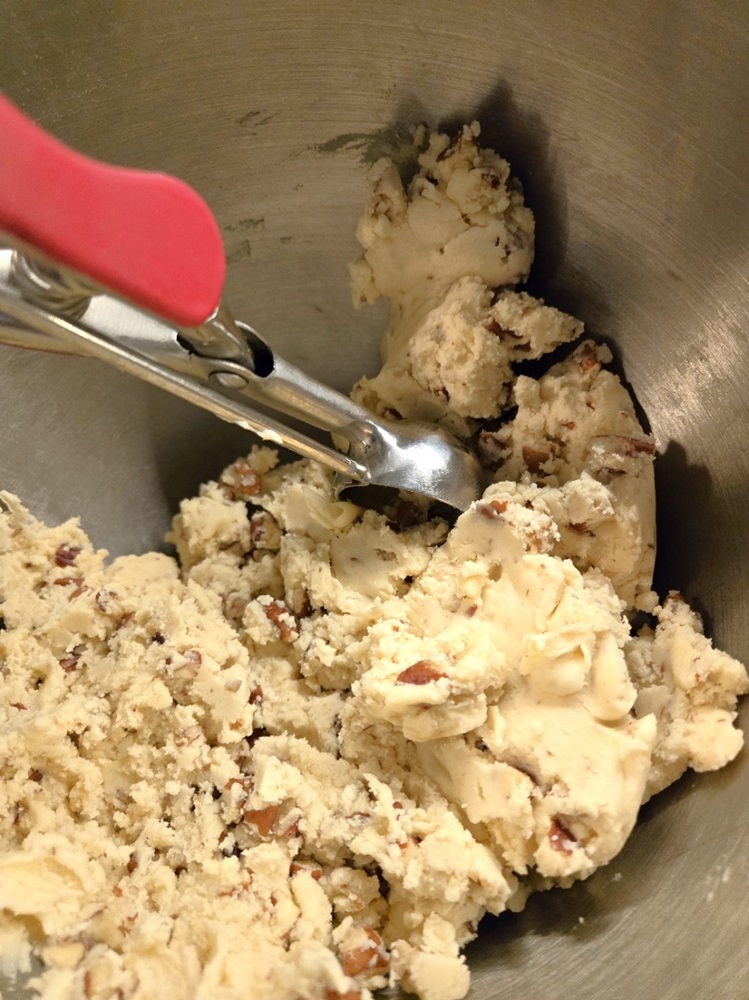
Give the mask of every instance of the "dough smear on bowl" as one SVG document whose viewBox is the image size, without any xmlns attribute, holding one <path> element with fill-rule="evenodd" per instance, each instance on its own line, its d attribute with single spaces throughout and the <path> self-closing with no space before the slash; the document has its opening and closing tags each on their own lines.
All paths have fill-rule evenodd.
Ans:
<svg viewBox="0 0 749 1000">
<path fill-rule="evenodd" d="M 335 498 L 329 473 L 306 460 L 281 465 L 274 450 L 258 446 L 180 506 L 171 534 L 179 560 L 155 553 L 114 559 L 93 549 L 77 521 L 46 527 L 6 493 L 0 518 L 0 762 L 0 950 L 4 971 L 28 972 L 33 954 L 43 961 L 32 982 L 43 998 L 355 1000 L 396 981 L 424 1000 L 459 1000 L 469 989 L 469 972 L 460 951 L 476 934 L 482 914 L 522 908 L 529 891 L 584 878 L 616 856 L 632 829 L 641 803 L 685 772 L 716 769 L 737 755 L 743 738 L 734 725 L 737 697 L 749 689 L 745 667 L 713 647 L 681 594 L 653 594 L 655 441 L 642 428 L 605 348 L 582 338 L 582 324 L 519 289 L 533 261 L 533 219 L 504 159 L 478 145 L 477 125 L 455 137 L 421 133 L 420 168 L 406 190 L 391 162 L 375 165 L 371 200 L 358 227 L 363 256 L 351 268 L 356 301 L 387 297 L 392 308 L 383 369 L 355 387 L 355 396 L 380 414 L 437 421 L 474 443 L 491 476 L 486 494 L 451 528 L 414 497 L 402 496 L 378 513 Z M 553 352 L 557 360 L 534 378 L 521 363 Z M 632 634 L 633 615 L 649 623 Z"/>
</svg>

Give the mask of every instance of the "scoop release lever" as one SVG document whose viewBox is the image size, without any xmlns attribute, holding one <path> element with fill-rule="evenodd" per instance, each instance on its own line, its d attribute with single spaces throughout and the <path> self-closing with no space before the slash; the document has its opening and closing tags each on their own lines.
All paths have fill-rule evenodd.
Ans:
<svg viewBox="0 0 749 1000">
<path fill-rule="evenodd" d="M 225 278 L 225 258 L 222 237 L 211 211 L 201 197 L 184 182 L 163 174 L 106 165 L 72 150 L 25 117 L 8 99 L 0 94 L 0 230 L 54 262 L 90 278 L 97 285 L 143 309 L 181 327 L 198 327 L 218 309 Z"/>
</svg>

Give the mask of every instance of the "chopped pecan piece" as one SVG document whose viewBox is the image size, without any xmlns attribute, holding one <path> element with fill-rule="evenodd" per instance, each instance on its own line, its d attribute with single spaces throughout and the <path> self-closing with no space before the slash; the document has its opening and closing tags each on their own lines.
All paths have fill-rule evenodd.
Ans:
<svg viewBox="0 0 749 1000">
<path fill-rule="evenodd" d="M 69 567 L 74 565 L 82 547 L 64 544 L 59 545 L 55 553 L 55 564 L 61 568 Z"/>
<path fill-rule="evenodd" d="M 260 493 L 261 484 L 260 476 L 249 464 L 246 460 L 240 459 L 227 469 L 225 481 L 234 499 L 242 500 Z"/>
<path fill-rule="evenodd" d="M 69 594 L 68 599 L 70 601 L 81 595 L 84 591 L 88 589 L 84 583 L 84 578 L 80 576 L 73 577 L 61 577 L 51 582 L 58 586 L 74 586 L 73 591 Z"/>
<path fill-rule="evenodd" d="M 548 462 L 551 457 L 550 452 L 527 445 L 522 448 L 523 459 L 529 471 L 534 474 L 541 472 L 541 468 L 544 463 Z"/>
<path fill-rule="evenodd" d="M 270 833 L 277 819 L 280 807 L 277 805 L 271 805 L 259 810 L 245 810 L 243 817 L 245 822 L 255 826 L 262 837 L 267 837 Z"/>
<path fill-rule="evenodd" d="M 286 839 L 289 839 L 299 835 L 299 829 L 300 817 L 297 817 L 285 828 L 280 832 L 279 836 Z"/>
<path fill-rule="evenodd" d="M 28 776 L 30 780 L 38 783 L 42 780 L 43 776 L 43 772 L 36 768 L 32 768 L 29 772 Z"/>
<path fill-rule="evenodd" d="M 250 518 L 249 524 L 250 538 L 255 548 L 262 549 L 278 549 L 280 542 L 280 529 L 274 517 L 268 512 L 262 510 L 254 513 Z"/>
<path fill-rule="evenodd" d="M 123 936 L 128 935 L 136 919 L 134 914 L 125 917 L 118 925 L 118 929 Z"/>
<path fill-rule="evenodd" d="M 301 872 L 307 872 L 313 880 L 318 881 L 322 878 L 323 872 L 321 868 L 316 866 L 311 867 L 297 862 L 291 862 L 290 867 L 290 875 L 292 876 Z"/>
<path fill-rule="evenodd" d="M 548 838 L 553 849 L 566 855 L 570 855 L 573 851 L 577 844 L 576 838 L 557 818 L 553 820 L 548 833 Z"/>
<path fill-rule="evenodd" d="M 267 515 L 262 512 L 259 512 L 252 515 L 249 522 L 250 528 L 250 539 L 256 547 L 263 543 L 267 534 L 266 519 Z"/>
<path fill-rule="evenodd" d="M 101 612 L 106 613 L 111 609 L 111 603 L 113 599 L 117 598 L 117 593 L 106 588 L 102 588 L 95 594 L 95 602 L 98 608 Z"/>
<path fill-rule="evenodd" d="M 283 641 L 288 641 L 297 637 L 298 633 L 298 626 L 295 618 L 284 602 L 279 600 L 267 600 L 259 599 L 262 608 L 267 618 L 277 627 L 280 637 Z"/>
<path fill-rule="evenodd" d="M 241 879 L 241 880 L 231 887 L 221 891 L 217 894 L 221 897 L 240 897 L 241 895 L 249 890 L 252 884 L 252 878 L 250 874 Z"/>
<path fill-rule="evenodd" d="M 388 957 L 383 945 L 381 937 L 372 928 L 363 928 L 370 943 L 352 949 L 341 956 L 341 965 L 345 974 L 352 977 L 365 972 L 370 972 L 386 968 L 388 964 Z"/>
<path fill-rule="evenodd" d="M 506 510 L 508 505 L 506 501 L 502 501 L 494 499 L 487 502 L 478 504 L 476 508 L 477 513 L 486 518 L 492 520 L 498 519 Z"/>
<path fill-rule="evenodd" d="M 313 609 L 309 592 L 305 588 L 300 596 L 296 594 L 293 604 L 294 614 L 299 618 L 307 618 L 312 615 Z"/>
<path fill-rule="evenodd" d="M 594 345 L 588 341 L 583 347 L 580 353 L 579 367 L 584 374 L 600 364 L 597 352 Z"/>
<path fill-rule="evenodd" d="M 64 672 L 70 672 L 76 669 L 80 658 L 85 649 L 85 644 L 79 644 L 74 647 L 72 651 L 66 653 L 64 657 L 58 661 L 60 666 Z"/>
<path fill-rule="evenodd" d="M 647 437 L 638 437 L 630 435 L 608 435 L 606 440 L 609 440 L 611 445 L 610 450 L 614 453 L 630 457 L 640 454 L 654 455 L 656 450 L 656 445 L 654 439 Z"/>
<path fill-rule="evenodd" d="M 79 584 L 82 582 L 83 577 L 72 577 L 66 576 L 64 577 L 60 577 L 52 581 L 53 585 L 60 586 L 67 586 L 74 583 Z"/>
<path fill-rule="evenodd" d="M 338 992 L 329 988 L 325 990 L 324 1000 L 361 1000 L 361 993 L 355 990 L 351 990 L 344 993 Z"/>
<path fill-rule="evenodd" d="M 422 659 L 409 666 L 400 673 L 396 679 L 396 683 L 402 683 L 418 685 L 424 685 L 437 680 L 446 676 L 445 674 L 437 670 L 429 660 Z"/>
<path fill-rule="evenodd" d="M 134 618 L 134 612 L 127 612 L 120 617 L 117 622 L 115 626 L 115 631 L 118 631 L 126 625 L 130 623 Z"/>
</svg>

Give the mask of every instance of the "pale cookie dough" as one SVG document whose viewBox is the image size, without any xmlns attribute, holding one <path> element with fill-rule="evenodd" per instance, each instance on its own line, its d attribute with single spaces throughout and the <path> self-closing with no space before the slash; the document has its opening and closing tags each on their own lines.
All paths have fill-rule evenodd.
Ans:
<svg viewBox="0 0 749 1000">
<path fill-rule="evenodd" d="M 358 305 L 384 296 L 390 303 L 390 322 L 386 333 L 384 367 L 374 379 L 364 379 L 354 388 L 353 397 L 382 415 L 435 420 L 462 434 L 471 430 L 464 418 L 497 414 L 507 396 L 508 361 L 526 346 L 538 356 L 552 344 L 578 335 L 577 322 L 550 309 L 531 322 L 523 314 L 531 311 L 533 299 L 516 296 L 503 308 L 492 309 L 492 289 L 514 285 L 527 277 L 533 257 L 534 220 L 505 160 L 478 145 L 478 125 L 465 126 L 453 141 L 439 132 L 425 137 L 417 171 L 406 190 L 392 162 L 383 159 L 372 169 L 372 196 L 356 230 L 364 255 L 351 266 L 353 299 Z M 436 336 L 442 348 L 437 354 L 428 348 Z"/>
<path fill-rule="evenodd" d="M 629 396 L 617 377 L 602 366 L 612 360 L 608 349 L 586 340 L 565 360 L 557 364 L 537 380 L 519 375 L 514 387 L 517 415 L 497 431 L 481 431 L 478 446 L 497 480 L 524 484 L 527 501 L 551 513 L 561 533 L 554 554 L 572 559 L 581 570 L 594 565 L 603 571 L 628 607 L 651 611 L 657 601 L 650 590 L 655 559 L 655 494 L 653 464 L 656 450 L 655 440 L 643 432 Z"/>
<path fill-rule="evenodd" d="M 364 251 L 362 258 L 351 265 L 352 289 L 356 302 L 373 302 L 383 294 L 403 312 L 437 305 L 451 284 L 466 276 L 475 276 L 492 288 L 515 284 L 528 276 L 533 256 L 534 221 L 517 183 L 511 178 L 509 163 L 493 152 L 478 145 L 479 126 L 475 123 L 462 129 L 453 140 L 443 134 L 419 135 L 426 147 L 419 157 L 419 169 L 406 190 L 393 164 L 384 158 L 371 170 L 372 196 L 357 228 L 357 237 Z M 403 337 L 397 337 L 388 344 L 390 355 L 405 347 Z"/>
<path fill-rule="evenodd" d="M 477 446 L 492 484 L 452 528 L 414 497 L 400 496 L 378 513 L 335 498 L 331 473 L 306 460 L 283 465 L 274 450 L 258 446 L 181 505 L 170 536 L 179 560 L 155 553 L 106 561 L 74 521 L 53 528 L 39 523 L 9 494 L 0 494 L 0 969 L 28 973 L 33 955 L 44 964 L 32 985 L 45 1000 L 195 1000 L 368 1000 L 373 990 L 398 983 L 424 1000 L 461 1000 L 470 987 L 462 952 L 484 914 L 521 909 L 531 890 L 584 878 L 617 855 L 636 821 L 639 805 L 689 768 L 711 770 L 735 758 L 743 741 L 735 722 L 737 697 L 749 689 L 745 667 L 712 646 L 680 594 L 659 603 L 651 588 L 654 545 L 653 439 L 644 431 L 604 349 L 587 340 L 537 379 L 517 373 L 517 364 L 579 337 L 581 324 L 513 287 L 528 274 L 534 223 L 504 160 L 478 146 L 474 125 L 453 140 L 424 135 L 420 171 L 406 192 L 390 163 L 375 167 L 373 197 L 358 230 L 365 254 L 352 270 L 358 299 L 390 298 L 387 357 L 380 376 L 360 382 L 357 395 L 379 412 L 440 420 Z M 651 621 L 632 636 L 630 615 L 652 611 Z"/>
<path fill-rule="evenodd" d="M 405 354 L 390 356 L 376 378 L 360 380 L 353 394 L 364 405 L 381 415 L 440 423 L 460 436 L 467 437 L 477 428 L 476 420 L 497 418 L 510 404 L 514 376 L 512 362 L 534 360 L 565 342 L 575 339 L 583 330 L 582 324 L 525 293 L 505 290 L 496 297 L 478 278 L 458 279 L 447 291 L 442 301 L 414 325 Z"/>
<path fill-rule="evenodd" d="M 646 799 L 671 784 L 689 767 L 699 772 L 720 768 L 737 755 L 743 743 L 742 733 L 733 726 L 735 718 L 735 696 L 747 692 L 746 671 L 740 663 L 713 647 L 703 633 L 702 622 L 678 592 L 671 592 L 663 604 L 655 609 L 656 620 L 655 629 L 645 628 L 631 642 L 628 649 L 628 659 L 632 676 L 639 690 L 634 709 L 637 718 L 643 718 L 652 714 L 657 720 L 658 736 L 645 795 Z"/>
</svg>

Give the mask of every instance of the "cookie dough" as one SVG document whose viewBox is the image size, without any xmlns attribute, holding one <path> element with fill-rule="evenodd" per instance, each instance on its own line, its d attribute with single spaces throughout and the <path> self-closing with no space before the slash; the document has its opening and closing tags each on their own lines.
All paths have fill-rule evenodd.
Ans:
<svg viewBox="0 0 749 1000">
<path fill-rule="evenodd" d="M 472 441 L 493 481 L 482 498 L 451 527 L 416 499 L 403 495 L 377 513 L 336 498 L 329 473 L 309 461 L 281 464 L 274 449 L 258 446 L 181 505 L 170 536 L 179 558 L 154 553 L 113 560 L 93 549 L 77 521 L 49 528 L 35 520 L 15 497 L 3 493 L 0 517 L 0 953 L 4 969 L 28 974 L 33 954 L 44 964 L 31 981 L 42 998 L 360 1000 L 397 981 L 424 1000 L 459 1000 L 469 989 L 469 973 L 460 949 L 476 935 L 482 914 L 521 909 L 529 891 L 586 877 L 620 851 L 645 800 L 685 771 L 717 769 L 738 753 L 743 737 L 734 726 L 736 699 L 749 689 L 745 667 L 713 647 L 681 594 L 653 595 L 655 442 L 642 428 L 605 348 L 584 340 L 537 379 L 518 373 L 517 364 L 580 338 L 583 325 L 517 289 L 532 260 L 533 220 L 504 160 L 479 146 L 475 124 L 456 137 L 422 134 L 421 168 L 406 190 L 387 161 L 374 167 L 372 198 L 358 229 L 364 256 L 351 270 L 357 300 L 390 299 L 391 313 L 382 372 L 360 383 L 355 393 L 378 412 L 440 421 Z M 649 624 L 633 635 L 629 616 L 647 614 Z"/>
</svg>

